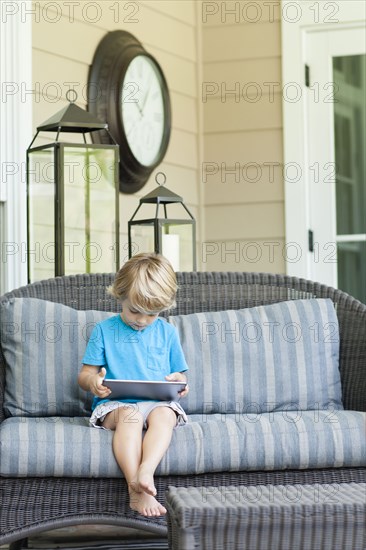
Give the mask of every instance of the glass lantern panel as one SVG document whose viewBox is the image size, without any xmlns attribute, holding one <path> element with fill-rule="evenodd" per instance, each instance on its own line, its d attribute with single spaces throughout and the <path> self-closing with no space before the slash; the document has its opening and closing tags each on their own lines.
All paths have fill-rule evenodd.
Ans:
<svg viewBox="0 0 366 550">
<path fill-rule="evenodd" d="M 166 223 L 162 222 L 162 253 L 171 263 L 175 271 L 193 271 L 193 256 L 194 252 L 193 248 L 194 244 L 193 227 L 192 223 Z"/>
<path fill-rule="evenodd" d="M 116 237 L 115 233 L 116 223 L 115 150 L 90 146 L 80 147 L 64 146 L 64 228 L 65 250 L 65 274 L 90 273 L 114 271 L 116 267 Z"/>
<path fill-rule="evenodd" d="M 31 282 L 54 277 L 55 273 L 54 212 L 55 193 L 54 170 L 54 149 L 52 147 L 45 149 L 32 150 L 28 155 L 29 169 L 28 192 L 28 207 L 29 211 L 28 228 L 28 250 L 27 256 L 29 264 L 29 278 Z"/>
<path fill-rule="evenodd" d="M 132 256 L 138 253 L 143 252 L 154 252 L 154 223 L 147 223 L 145 224 L 131 225 L 131 236 Z"/>
</svg>

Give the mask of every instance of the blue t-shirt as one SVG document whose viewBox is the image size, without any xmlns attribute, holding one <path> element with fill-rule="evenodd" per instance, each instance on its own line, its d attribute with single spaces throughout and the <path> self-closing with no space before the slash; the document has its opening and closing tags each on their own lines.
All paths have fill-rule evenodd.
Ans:
<svg viewBox="0 0 366 550">
<path fill-rule="evenodd" d="M 176 372 L 181 372 L 189 370 L 180 344 L 177 329 L 161 318 L 157 318 L 152 324 L 140 331 L 135 330 L 123 322 L 120 315 L 116 315 L 97 324 L 92 332 L 82 360 L 83 364 L 105 367 L 106 371 L 106 378 L 132 380 L 164 381 L 166 375 Z M 94 397 L 92 409 L 99 404 L 110 400 Z M 124 402 L 137 402 L 132 399 L 125 399 Z"/>
</svg>

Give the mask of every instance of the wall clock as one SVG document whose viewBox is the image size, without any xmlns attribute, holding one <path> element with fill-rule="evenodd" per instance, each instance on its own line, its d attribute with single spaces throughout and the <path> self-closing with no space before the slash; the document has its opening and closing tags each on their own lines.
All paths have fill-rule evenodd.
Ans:
<svg viewBox="0 0 366 550">
<path fill-rule="evenodd" d="M 171 106 L 167 83 L 162 70 L 155 58 L 147 52 L 139 41 L 131 34 L 125 31 L 119 30 L 108 33 L 99 44 L 95 53 L 88 77 L 88 110 L 108 123 L 110 131 L 120 147 L 120 192 L 134 193 L 143 187 L 152 172 L 161 162 L 165 155 L 169 143 L 171 128 Z M 110 143 L 109 138 L 101 133 L 94 132 L 93 140 L 99 143 Z"/>
</svg>

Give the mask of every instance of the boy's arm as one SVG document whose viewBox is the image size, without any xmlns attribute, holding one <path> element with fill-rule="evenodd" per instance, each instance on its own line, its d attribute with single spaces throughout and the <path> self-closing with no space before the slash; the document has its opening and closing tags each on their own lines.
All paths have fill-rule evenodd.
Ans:
<svg viewBox="0 0 366 550">
<path fill-rule="evenodd" d="M 183 372 L 175 372 L 171 374 L 164 377 L 168 381 L 178 381 L 187 382 L 187 378 Z M 183 397 L 187 395 L 189 391 L 189 387 L 188 384 L 187 384 L 184 390 L 179 393 L 180 397 Z"/>
<path fill-rule="evenodd" d="M 80 372 L 78 376 L 78 382 L 81 388 L 92 393 L 98 397 L 102 398 L 106 398 L 110 395 L 111 391 L 102 384 L 106 374 L 106 369 L 102 366 L 106 364 L 104 345 L 103 331 L 101 329 L 101 323 L 98 323 L 93 330 L 88 341 L 82 362 L 83 364 Z"/>
<path fill-rule="evenodd" d="M 89 365 L 83 364 L 82 368 L 78 376 L 78 382 L 81 388 L 92 393 L 97 396 L 101 398 L 106 398 L 111 394 L 111 390 L 105 386 L 102 385 L 106 373 L 106 369 L 103 367 L 101 370 L 99 366 Z"/>
</svg>

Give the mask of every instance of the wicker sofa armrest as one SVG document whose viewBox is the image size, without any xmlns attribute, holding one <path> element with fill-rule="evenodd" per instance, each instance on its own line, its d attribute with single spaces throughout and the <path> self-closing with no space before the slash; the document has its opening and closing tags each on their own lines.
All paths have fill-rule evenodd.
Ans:
<svg viewBox="0 0 366 550">
<path fill-rule="evenodd" d="M 343 297 L 337 304 L 337 313 L 339 321 L 340 335 L 340 368 L 343 402 L 345 409 L 362 411 L 366 411 L 366 306 L 351 297 Z"/>
<path fill-rule="evenodd" d="M 1 347 L 0 348 L 0 424 L 4 419 L 5 421 L 5 415 L 3 407 L 5 388 L 5 369 L 6 365 L 5 360 Z"/>
</svg>

